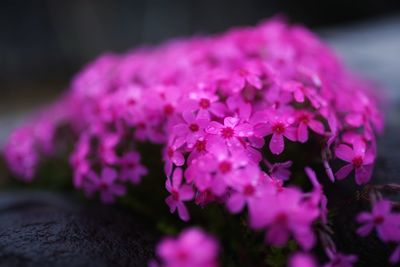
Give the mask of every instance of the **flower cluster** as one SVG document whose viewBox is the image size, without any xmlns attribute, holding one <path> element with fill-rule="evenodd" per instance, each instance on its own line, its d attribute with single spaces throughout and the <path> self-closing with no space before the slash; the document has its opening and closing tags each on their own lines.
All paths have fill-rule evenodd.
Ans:
<svg viewBox="0 0 400 267">
<path fill-rule="evenodd" d="M 310 192 L 303 192 L 300 188 L 291 186 L 291 167 L 293 163 L 310 165 L 318 162 L 324 166 L 331 181 L 346 178 L 354 169 L 356 182 L 362 184 L 369 181 L 376 153 L 375 133 L 382 131 L 383 120 L 375 99 L 369 92 L 369 85 L 350 74 L 345 70 L 332 51 L 310 32 L 300 26 L 291 26 L 279 20 L 271 20 L 256 27 L 235 29 L 221 35 L 172 41 L 159 47 L 144 47 L 122 55 L 106 54 L 90 64 L 74 78 L 69 91 L 50 111 L 46 110 L 31 124 L 15 131 L 5 149 L 5 155 L 11 169 L 20 176 L 28 180 L 32 178 L 42 155 L 54 153 L 56 128 L 67 125 L 77 138 L 70 157 L 74 185 L 89 195 L 99 194 L 103 202 L 109 203 L 126 193 L 126 183 L 138 184 L 148 171 L 142 164 L 138 144 L 146 142 L 164 145 L 163 158 L 165 165 L 166 189 L 170 194 L 166 200 L 171 212 L 176 212 L 184 222 L 191 218 L 185 203 L 191 200 L 202 207 L 214 201 L 223 204 L 231 213 L 248 212 L 249 224 L 252 229 L 265 231 L 265 240 L 270 244 L 282 246 L 292 237 L 304 251 L 310 250 L 316 242 L 312 225 L 316 220 L 326 220 L 326 198 L 319 183 L 311 169 L 305 169 L 314 187 Z M 167 266 L 187 266 L 170 263 L 182 259 L 169 250 L 170 242 L 159 250 Z M 335 172 L 331 167 L 343 162 L 347 162 Z M 198 232 L 187 232 L 203 242 Z M 198 260 L 187 251 L 189 259 Z M 198 264 L 189 266 L 215 266 Z"/>
</svg>

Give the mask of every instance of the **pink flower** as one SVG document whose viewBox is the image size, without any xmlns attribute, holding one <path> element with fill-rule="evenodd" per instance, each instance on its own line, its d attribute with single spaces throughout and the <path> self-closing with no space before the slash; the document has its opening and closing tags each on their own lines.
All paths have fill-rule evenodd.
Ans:
<svg viewBox="0 0 400 267">
<path fill-rule="evenodd" d="M 285 147 L 284 142 L 284 137 L 285 137 L 292 141 L 297 141 L 297 137 L 296 128 L 291 126 L 293 122 L 290 117 L 284 116 L 274 116 L 266 123 L 259 123 L 254 126 L 254 135 L 261 137 L 265 137 L 272 134 L 272 138 L 269 144 L 270 151 L 274 154 L 278 155 L 282 153 Z"/>
<path fill-rule="evenodd" d="M 88 135 L 84 134 L 83 134 L 78 141 L 75 146 L 75 148 L 70 158 L 70 164 L 74 171 L 74 185 L 79 188 L 82 186 L 82 181 L 83 179 L 89 171 L 90 169 L 90 163 L 87 157 L 90 151 L 90 142 L 89 144 L 90 139 Z"/>
<path fill-rule="evenodd" d="M 373 163 L 375 156 L 371 150 L 372 149 L 366 149 L 366 145 L 364 141 L 357 139 L 353 141 L 353 150 L 348 146 L 344 144 L 341 144 L 337 147 L 335 152 L 337 157 L 349 163 L 341 168 L 336 173 L 337 178 L 340 179 L 347 177 L 352 170 L 355 170 L 355 177 L 357 184 L 363 184 L 369 181 L 372 174 Z"/>
<path fill-rule="evenodd" d="M 300 252 L 298 252 L 296 253 L 290 257 L 289 263 L 289 267 L 315 267 L 317 266 L 316 263 L 314 259 L 311 255 L 304 253 Z"/>
<path fill-rule="evenodd" d="M 234 73 L 230 78 L 229 76 L 229 84 L 232 88 L 233 92 L 238 92 L 245 88 L 246 84 L 252 86 L 257 89 L 261 89 L 262 87 L 262 83 L 261 78 L 262 72 L 258 64 L 251 63 L 253 64 L 247 64 L 236 71 Z"/>
<path fill-rule="evenodd" d="M 202 92 L 191 93 L 189 96 L 189 100 L 185 102 L 182 106 L 183 111 L 189 110 L 187 111 L 197 111 L 197 117 L 202 118 L 210 119 L 210 115 L 213 115 L 217 117 L 223 117 L 226 111 L 226 108 L 224 104 L 218 101 L 219 100 L 218 96 L 208 93 Z"/>
<path fill-rule="evenodd" d="M 14 131 L 9 138 L 8 142 L 5 147 L 4 152 L 5 158 L 8 164 L 10 169 L 16 174 L 26 181 L 30 181 L 33 179 L 38 163 L 39 159 L 37 151 L 35 149 L 35 141 L 31 133 L 32 129 L 29 127 L 22 127 Z"/>
<path fill-rule="evenodd" d="M 318 109 L 321 105 L 321 103 L 324 103 L 320 97 L 318 95 L 314 87 L 306 86 L 304 84 L 297 82 L 289 81 L 291 82 L 288 82 L 283 85 L 283 89 L 287 91 L 292 92 L 295 100 L 300 103 L 302 103 L 307 99 L 310 101 L 313 106 L 314 107 Z"/>
<path fill-rule="evenodd" d="M 264 160 L 269 170 L 269 173 L 272 178 L 277 179 L 284 181 L 287 181 L 289 178 L 291 174 L 291 172 L 289 169 L 292 165 L 292 161 L 288 161 L 284 162 L 271 164 L 266 160 Z"/>
<path fill-rule="evenodd" d="M 357 256 L 353 255 L 346 255 L 341 253 L 335 252 L 327 252 L 328 256 L 330 259 L 330 261 L 323 266 L 326 267 L 352 267 L 353 265 L 357 260 Z"/>
<path fill-rule="evenodd" d="M 162 84 L 164 85 L 160 85 L 156 86 L 154 91 L 153 92 L 154 95 L 148 95 L 150 101 L 151 106 L 148 107 L 151 109 L 160 109 L 162 114 L 163 115 L 169 117 L 176 113 L 179 97 L 180 99 L 180 94 L 176 87 L 172 85 L 168 85 Z"/>
<path fill-rule="evenodd" d="M 124 195 L 126 191 L 124 186 L 117 183 L 117 173 L 113 168 L 103 167 L 100 177 L 93 171 L 89 172 L 87 176 L 88 179 L 84 185 L 84 188 L 88 194 L 92 194 L 97 191 L 100 193 L 100 197 L 103 203 L 112 203 L 115 201 L 115 197 L 118 197 Z"/>
<path fill-rule="evenodd" d="M 249 165 L 243 169 L 238 170 L 230 181 L 230 185 L 235 190 L 232 192 L 227 200 L 226 204 L 229 211 L 233 213 L 237 213 L 241 211 L 244 207 L 247 201 L 251 200 L 255 197 L 259 197 L 261 193 L 258 189 L 263 182 L 265 183 L 266 174 L 259 170 L 258 166 L 253 165 Z"/>
<path fill-rule="evenodd" d="M 134 151 L 127 153 L 123 155 L 119 162 L 121 166 L 121 170 L 120 175 L 121 180 L 128 180 L 132 182 L 134 184 L 136 184 L 140 182 L 142 176 L 144 176 L 148 174 L 148 170 L 140 163 L 140 154 Z"/>
<path fill-rule="evenodd" d="M 222 125 L 221 123 L 214 121 L 210 122 L 206 129 L 207 133 L 220 136 L 223 139 L 229 141 L 227 142 L 232 142 L 232 139 L 242 137 L 247 137 L 252 135 L 253 131 L 252 126 L 248 123 L 244 123 L 240 122 L 239 118 L 230 117 L 226 117 L 224 120 L 224 124 Z"/>
<path fill-rule="evenodd" d="M 252 227 L 257 229 L 262 228 L 267 228 L 266 240 L 273 245 L 282 246 L 287 242 L 291 234 L 292 234 L 300 245 L 305 249 L 309 249 L 314 245 L 315 239 L 311 226 L 314 220 L 318 217 L 319 213 L 317 207 L 303 204 L 303 195 L 297 189 L 291 188 L 284 188 L 281 192 L 275 193 L 267 193 L 255 201 L 249 202 L 250 224 Z"/>
<path fill-rule="evenodd" d="M 184 164 L 185 160 L 183 154 L 174 146 L 169 146 L 164 150 L 165 170 L 167 176 L 171 174 L 173 166 L 174 165 L 178 166 L 182 166 Z"/>
<path fill-rule="evenodd" d="M 182 112 L 182 116 L 185 122 L 177 124 L 173 127 L 173 132 L 177 137 L 174 144 L 178 147 L 186 143 L 188 147 L 192 147 L 199 138 L 203 137 L 205 133 L 204 130 L 207 125 L 210 121 L 208 119 L 200 118 L 196 118 L 192 112 Z"/>
<path fill-rule="evenodd" d="M 371 213 L 365 212 L 360 213 L 357 217 L 357 221 L 363 224 L 357 231 L 358 235 L 364 236 L 368 235 L 375 227 L 379 238 L 384 241 L 400 241 L 400 214 L 392 213 L 391 210 L 391 205 L 390 201 L 386 200 L 380 200 L 373 205 Z"/>
<path fill-rule="evenodd" d="M 390 263 L 395 264 L 399 262 L 400 260 L 400 245 L 397 245 L 397 246 L 393 252 L 392 253 L 389 259 Z"/>
<path fill-rule="evenodd" d="M 324 132 L 324 125 L 319 121 L 315 119 L 314 120 L 314 115 L 310 112 L 304 111 L 300 111 L 296 113 L 296 117 L 298 124 L 297 132 L 298 140 L 299 141 L 303 143 L 307 141 L 308 139 L 308 128 L 319 134 L 323 134 Z"/>
<path fill-rule="evenodd" d="M 193 200 L 194 194 L 192 187 L 186 184 L 182 185 L 182 179 L 183 175 L 182 173 L 182 169 L 176 168 L 173 173 L 172 178 L 168 178 L 166 182 L 166 189 L 171 195 L 165 199 L 166 202 L 170 208 L 171 213 L 174 213 L 177 209 L 180 218 L 184 221 L 188 221 L 190 217 L 187 208 L 183 202 L 186 201 Z"/>
<path fill-rule="evenodd" d="M 111 134 L 107 133 L 100 136 L 99 137 L 98 151 L 98 155 L 102 162 L 106 164 L 113 164 L 117 162 L 118 158 L 116 154 L 115 148 L 119 142 L 119 138 L 120 137 L 115 134 Z"/>
<path fill-rule="evenodd" d="M 249 159 L 243 150 L 239 149 L 228 149 L 227 144 L 216 141 L 210 147 L 211 152 L 204 155 L 191 162 L 191 166 L 187 169 L 186 176 L 189 182 L 193 182 L 200 191 L 210 190 L 214 194 L 220 196 L 225 193 L 227 186 L 232 178 L 237 175 L 236 171 L 244 167 L 249 163 Z"/>
<path fill-rule="evenodd" d="M 183 231 L 176 240 L 169 237 L 164 239 L 157 247 L 157 254 L 162 262 L 162 267 L 217 267 L 218 263 L 217 259 L 218 253 L 218 245 L 214 238 L 206 234 L 201 230 L 197 228 L 191 228 Z"/>
</svg>

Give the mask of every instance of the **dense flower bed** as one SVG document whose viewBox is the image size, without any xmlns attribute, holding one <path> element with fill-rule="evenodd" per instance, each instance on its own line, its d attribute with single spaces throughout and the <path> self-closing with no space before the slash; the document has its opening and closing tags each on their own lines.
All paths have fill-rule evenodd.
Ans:
<svg viewBox="0 0 400 267">
<path fill-rule="evenodd" d="M 300 26 L 291 26 L 279 20 L 272 20 L 251 28 L 234 29 L 222 35 L 176 40 L 157 47 L 145 47 L 120 55 L 111 54 L 103 55 L 83 69 L 74 79 L 68 92 L 56 103 L 42 112 L 30 123 L 16 130 L 11 136 L 5 150 L 5 156 L 11 170 L 24 180 L 30 181 L 34 176 L 41 158 L 57 152 L 55 133 L 62 126 L 67 126 L 76 140 L 70 157 L 74 186 L 90 196 L 98 193 L 103 202 L 109 203 L 126 194 L 126 184 L 139 184 L 152 166 L 143 166 L 138 144 L 148 142 L 163 145 L 162 159 L 165 165 L 165 188 L 170 194 L 165 201 L 172 213 L 176 212 L 183 221 L 191 220 L 186 203 L 191 202 L 205 207 L 211 203 L 223 205 L 231 214 L 248 213 L 247 226 L 256 231 L 264 231 L 266 245 L 283 246 L 292 238 L 298 245 L 298 252 L 289 259 L 290 266 L 297 267 L 317 266 L 310 252 L 318 243 L 322 244 L 330 261 L 325 266 L 351 266 L 357 257 L 338 253 L 328 231 L 320 233 L 318 242 L 314 225 L 318 223 L 322 229 L 328 229 L 327 208 L 328 200 L 321 185 L 321 179 L 330 179 L 331 183 L 351 176 L 359 186 L 370 180 L 376 154 L 376 134 L 382 131 L 383 119 L 369 85 L 348 72 L 330 49 L 311 33 Z M 173 267 L 196 266 L 217 266 L 218 243 L 198 228 L 184 231 L 177 240 L 169 239 L 162 242 L 157 250 L 160 261 L 151 264 Z M 376 226 L 381 240 L 400 243 L 399 215 L 391 213 L 389 201 L 376 199 L 371 214 L 362 212 L 357 219 L 363 224 L 358 233 L 365 236 Z M 399 260 L 400 248 L 390 258 L 394 262 Z M 325 169 L 317 177 L 313 169 Z M 155 162 L 162 155 L 153 155 Z M 299 177 L 304 181 L 300 184 L 296 181 Z"/>
</svg>

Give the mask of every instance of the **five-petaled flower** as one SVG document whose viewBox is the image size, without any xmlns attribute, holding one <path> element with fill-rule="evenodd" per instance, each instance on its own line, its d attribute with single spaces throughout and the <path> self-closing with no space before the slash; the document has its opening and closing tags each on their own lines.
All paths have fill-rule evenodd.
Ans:
<svg viewBox="0 0 400 267">
<path fill-rule="evenodd" d="M 375 228 L 380 239 L 386 241 L 400 241 L 400 214 L 392 213 L 392 206 L 389 200 L 379 200 L 373 205 L 371 213 L 365 212 L 360 213 L 357 217 L 357 221 L 363 225 L 359 228 L 358 227 L 357 233 L 362 236 L 366 236 Z"/>
<path fill-rule="evenodd" d="M 345 144 L 341 144 L 336 148 L 335 152 L 337 157 L 349 163 L 336 172 L 336 176 L 339 180 L 347 177 L 352 170 L 355 170 L 355 179 L 358 184 L 363 184 L 369 181 L 372 174 L 373 165 L 374 159 L 374 154 L 371 148 L 367 149 L 366 145 L 364 141 L 356 137 L 353 142 L 353 148 Z"/>
<path fill-rule="evenodd" d="M 186 184 L 182 184 L 183 177 L 182 168 L 176 168 L 173 173 L 172 177 L 167 178 L 166 184 L 166 188 L 170 195 L 166 198 L 166 202 L 170 208 L 171 212 L 175 212 L 175 210 L 178 210 L 179 217 L 184 221 L 188 221 L 190 218 L 189 213 L 183 201 L 188 201 L 193 199 L 194 195 L 192 186 Z"/>
</svg>

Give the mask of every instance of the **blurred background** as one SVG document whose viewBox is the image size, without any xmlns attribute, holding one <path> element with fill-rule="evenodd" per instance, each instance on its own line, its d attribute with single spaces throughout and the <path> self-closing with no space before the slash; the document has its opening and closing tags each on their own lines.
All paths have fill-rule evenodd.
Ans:
<svg viewBox="0 0 400 267">
<path fill-rule="evenodd" d="M 141 44 L 156 43 L 169 38 L 197 33 L 209 33 L 220 32 L 237 25 L 253 25 L 261 20 L 277 14 L 285 14 L 289 20 L 307 25 L 329 39 L 331 33 L 338 29 L 340 34 L 354 25 L 365 22 L 400 17 L 400 0 L 303 0 L 187 0 L 25 0 L 1 0 L 0 8 L 0 115 L 17 114 L 21 107 L 26 109 L 46 101 L 65 89 L 72 76 L 86 63 L 102 53 L 108 51 L 121 52 Z M 400 23 L 396 22 L 387 22 L 376 31 L 357 28 L 350 31 L 350 36 L 364 30 L 373 42 L 381 38 L 374 35 L 389 27 L 393 28 L 388 35 L 396 37 L 400 35 Z M 2 120 L 0 125 L 9 126 L 11 122 Z M 357 51 L 346 49 L 351 54 Z M 337 43 L 337 37 L 330 39 Z"/>
</svg>

